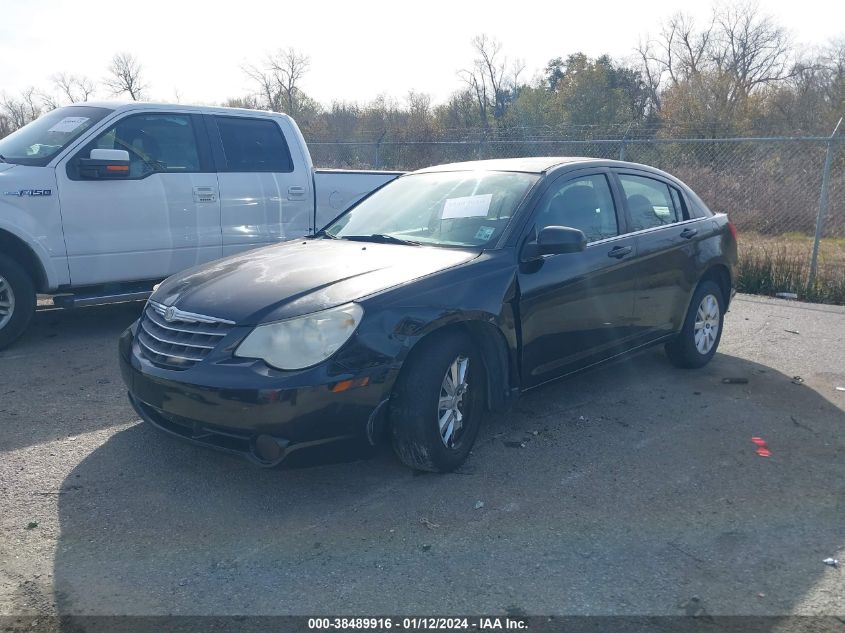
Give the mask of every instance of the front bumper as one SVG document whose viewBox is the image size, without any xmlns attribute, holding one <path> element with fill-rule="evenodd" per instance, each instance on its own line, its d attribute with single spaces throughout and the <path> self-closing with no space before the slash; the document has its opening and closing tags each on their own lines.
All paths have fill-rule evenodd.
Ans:
<svg viewBox="0 0 845 633">
<path fill-rule="evenodd" d="M 398 370 L 391 362 L 376 363 L 374 357 L 360 364 L 364 369 L 350 370 L 345 366 L 330 362 L 297 372 L 274 371 L 261 361 L 234 358 L 224 352 L 183 371 L 164 369 L 148 361 L 140 352 L 133 324 L 120 338 L 119 350 L 121 373 L 129 392 L 130 402 L 141 417 L 159 429 L 194 443 L 231 453 L 239 454 L 263 465 L 275 465 L 292 451 L 324 443 L 362 437 L 374 442 L 384 421 L 385 405 Z M 271 439 L 280 448 L 278 458 L 268 458 L 266 452 L 256 448 L 267 444 Z"/>
</svg>

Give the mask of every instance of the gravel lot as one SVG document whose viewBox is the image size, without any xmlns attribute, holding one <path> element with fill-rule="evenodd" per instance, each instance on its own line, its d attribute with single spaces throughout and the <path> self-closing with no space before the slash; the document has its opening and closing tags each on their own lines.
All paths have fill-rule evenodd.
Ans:
<svg viewBox="0 0 845 633">
<path fill-rule="evenodd" d="M 352 614 L 421 613 L 634 614 L 845 614 L 844 570 L 822 564 L 826 557 L 845 558 L 845 392 L 835 389 L 845 385 L 845 309 L 740 296 L 729 313 L 719 355 L 704 371 L 673 370 L 660 349 L 540 389 L 524 397 L 512 411 L 493 416 L 482 431 L 474 454 L 459 474 L 413 475 L 384 451 L 366 460 L 342 461 L 330 453 L 309 454 L 307 463 L 267 472 L 234 458 L 179 443 L 140 423 L 126 401 L 116 362 L 116 336 L 140 313 L 140 304 L 40 313 L 26 338 L 0 356 L 0 614 Z M 758 457 L 751 436 L 764 437 L 773 456 Z M 723 384 L 725 377 L 746 378 L 748 384 Z"/>
</svg>

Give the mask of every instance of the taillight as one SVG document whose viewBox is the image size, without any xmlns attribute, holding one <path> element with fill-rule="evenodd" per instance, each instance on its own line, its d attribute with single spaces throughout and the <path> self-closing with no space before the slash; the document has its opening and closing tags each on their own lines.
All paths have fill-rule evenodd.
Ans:
<svg viewBox="0 0 845 633">
<path fill-rule="evenodd" d="M 737 241 L 737 231 L 736 226 L 731 222 L 727 222 L 727 226 L 734 240 Z"/>
</svg>

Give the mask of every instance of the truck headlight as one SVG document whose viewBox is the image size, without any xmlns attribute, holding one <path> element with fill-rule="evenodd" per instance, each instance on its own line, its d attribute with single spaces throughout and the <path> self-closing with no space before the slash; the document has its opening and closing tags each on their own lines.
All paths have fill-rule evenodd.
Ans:
<svg viewBox="0 0 845 633">
<path fill-rule="evenodd" d="M 299 317 L 258 326 L 248 335 L 235 351 L 235 356 L 260 359 L 273 367 L 284 370 L 296 370 L 313 366 L 331 357 L 353 334 L 363 315 L 363 309 L 357 303 L 350 303 L 341 306 Z"/>
</svg>

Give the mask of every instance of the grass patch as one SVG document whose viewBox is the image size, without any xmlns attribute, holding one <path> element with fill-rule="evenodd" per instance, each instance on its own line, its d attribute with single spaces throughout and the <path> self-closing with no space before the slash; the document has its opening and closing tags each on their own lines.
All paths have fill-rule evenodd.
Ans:
<svg viewBox="0 0 845 633">
<path fill-rule="evenodd" d="M 776 237 L 742 233 L 739 237 L 739 258 L 737 288 L 740 292 L 773 296 L 780 292 L 795 292 L 802 301 L 845 305 L 845 238 L 825 238 L 820 244 L 817 274 L 813 284 L 809 284 L 810 260 L 812 249 L 812 237 L 801 234 L 789 234 Z"/>
</svg>

